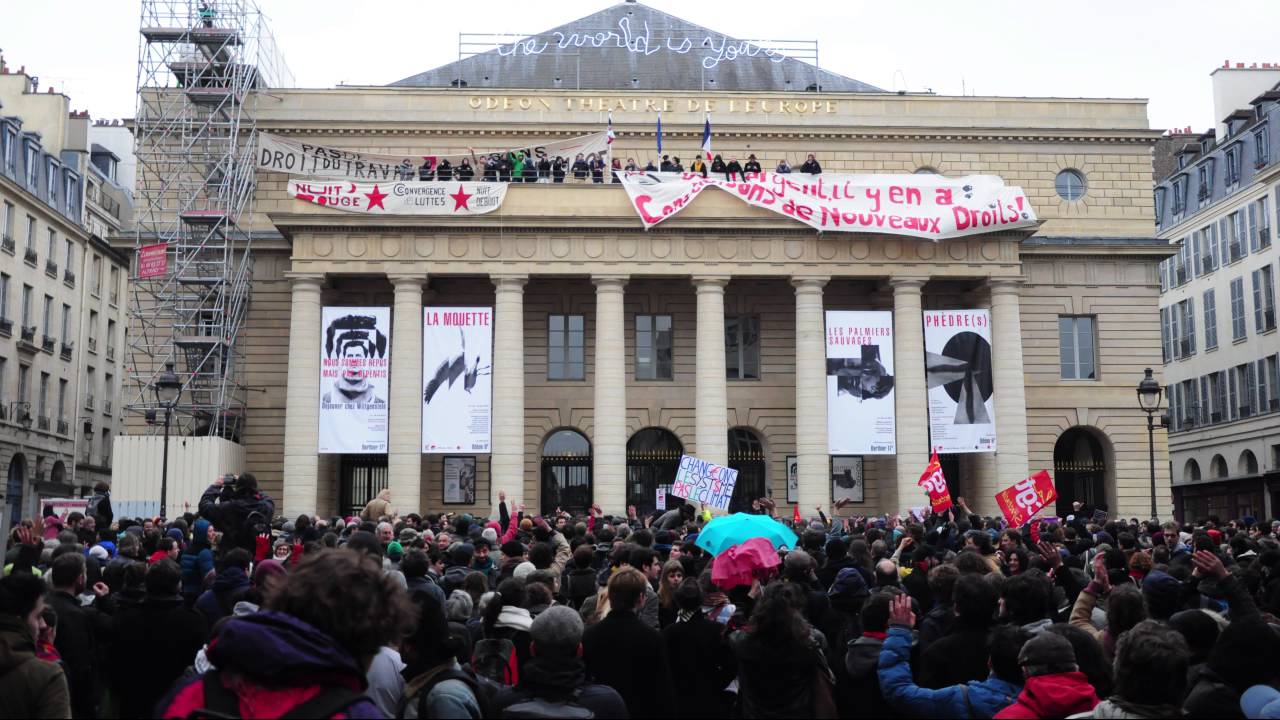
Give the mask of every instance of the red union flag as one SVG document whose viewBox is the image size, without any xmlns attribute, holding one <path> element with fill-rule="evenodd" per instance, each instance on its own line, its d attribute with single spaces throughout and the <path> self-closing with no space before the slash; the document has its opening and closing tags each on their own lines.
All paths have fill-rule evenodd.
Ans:
<svg viewBox="0 0 1280 720">
<path fill-rule="evenodd" d="M 928 494 L 932 511 L 936 514 L 944 512 L 952 506 L 952 500 L 936 451 L 932 454 L 929 464 L 918 483 Z"/>
<path fill-rule="evenodd" d="M 1035 474 L 998 493 L 995 497 L 1011 528 L 1020 527 L 1057 498 L 1056 489 L 1047 471 L 1042 470 Z"/>
<path fill-rule="evenodd" d="M 138 253 L 138 279 L 145 279 L 163 277 L 167 272 L 167 258 L 166 254 L 167 244 L 159 243 L 140 247 Z"/>
</svg>

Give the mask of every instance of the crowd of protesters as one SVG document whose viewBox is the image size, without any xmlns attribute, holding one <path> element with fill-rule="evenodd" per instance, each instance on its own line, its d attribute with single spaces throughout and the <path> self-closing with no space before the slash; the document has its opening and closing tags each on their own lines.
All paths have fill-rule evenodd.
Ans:
<svg viewBox="0 0 1280 720">
<path fill-rule="evenodd" d="M 1280 716 L 1280 522 L 1209 518 L 1193 524 L 1115 519 L 1088 510 L 1015 528 L 971 512 L 963 502 L 939 516 L 847 517 L 844 508 L 772 519 L 793 529 L 798 540 L 745 579 L 726 581 L 698 540 L 712 514 L 689 505 L 647 515 L 549 512 L 531 515 L 501 495 L 491 517 L 402 511 L 387 490 L 352 517 L 276 517 L 274 501 L 246 474 L 217 480 L 200 499 L 199 513 L 168 519 L 115 518 L 105 486 L 81 513 L 24 522 L 12 531 L 0 588 L 0 717 L 402 717 L 406 718 L 591 717 L 822 717 L 1127 718 Z M 761 498 L 754 512 L 774 515 L 773 501 Z"/>
<path fill-rule="evenodd" d="M 699 154 L 686 168 L 679 156 L 663 155 L 658 165 L 651 160 L 642 166 L 631 156 L 624 162 L 618 158 L 609 159 L 604 153 L 577 154 L 573 157 L 527 154 L 521 150 L 477 156 L 474 152 L 454 165 L 448 158 L 427 158 L 422 165 L 415 167 L 407 161 L 398 168 L 397 177 L 403 180 L 438 181 L 469 181 L 531 183 L 618 183 L 620 174 L 626 172 L 659 172 L 696 173 L 704 177 L 715 176 L 730 181 L 742 180 L 747 174 L 762 172 L 762 166 L 755 154 L 749 154 L 744 164 L 732 156 L 727 161 L 720 155 L 716 154 L 708 165 Z M 822 167 L 811 152 L 797 172 L 811 174 L 822 174 Z M 784 157 L 777 162 L 774 172 L 785 175 L 794 171 Z"/>
</svg>

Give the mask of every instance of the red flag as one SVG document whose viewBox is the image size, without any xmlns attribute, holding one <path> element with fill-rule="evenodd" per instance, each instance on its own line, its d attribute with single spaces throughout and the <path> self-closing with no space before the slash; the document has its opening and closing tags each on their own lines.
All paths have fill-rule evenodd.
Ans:
<svg viewBox="0 0 1280 720">
<path fill-rule="evenodd" d="M 995 497 L 1000 508 L 1011 527 L 1020 527 L 1058 497 L 1053 482 L 1047 471 L 1042 470 L 1035 474 L 998 493 Z"/>
<path fill-rule="evenodd" d="M 932 512 L 938 515 L 953 506 L 952 500 L 936 451 L 932 455 L 928 466 L 920 478 L 918 483 L 928 494 Z"/>
<path fill-rule="evenodd" d="M 792 517 L 793 524 L 799 524 L 803 522 L 801 514 L 798 505 L 793 507 L 793 519 Z"/>
</svg>

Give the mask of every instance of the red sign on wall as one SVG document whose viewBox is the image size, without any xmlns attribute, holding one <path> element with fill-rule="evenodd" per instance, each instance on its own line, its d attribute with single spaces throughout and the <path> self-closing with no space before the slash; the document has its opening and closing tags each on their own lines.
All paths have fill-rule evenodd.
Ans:
<svg viewBox="0 0 1280 720">
<path fill-rule="evenodd" d="M 144 279 L 163 277 L 167 272 L 167 244 L 159 243 L 140 247 L 138 254 L 138 279 Z"/>
</svg>

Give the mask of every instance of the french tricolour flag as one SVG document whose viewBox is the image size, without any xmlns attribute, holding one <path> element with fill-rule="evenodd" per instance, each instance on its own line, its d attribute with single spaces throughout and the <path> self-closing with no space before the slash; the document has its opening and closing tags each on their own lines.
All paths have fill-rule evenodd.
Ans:
<svg viewBox="0 0 1280 720">
<path fill-rule="evenodd" d="M 607 144 L 612 144 L 615 139 L 615 135 L 611 110 L 608 114 L 608 121 L 606 139 Z"/>
<path fill-rule="evenodd" d="M 711 126 L 709 117 L 709 113 L 706 114 L 701 146 L 701 149 L 705 156 L 705 158 L 708 163 L 712 161 L 711 138 Z"/>
</svg>

